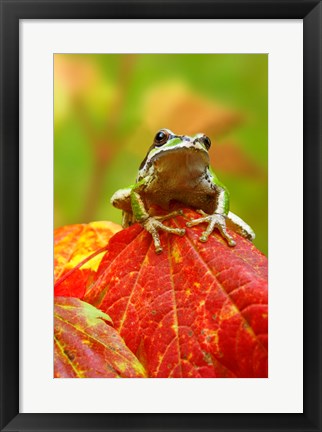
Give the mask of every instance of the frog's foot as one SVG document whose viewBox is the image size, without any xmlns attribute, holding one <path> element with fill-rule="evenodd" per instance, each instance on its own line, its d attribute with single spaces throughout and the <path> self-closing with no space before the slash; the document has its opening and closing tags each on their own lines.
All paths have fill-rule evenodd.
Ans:
<svg viewBox="0 0 322 432">
<path fill-rule="evenodd" d="M 202 242 L 206 242 L 209 236 L 215 228 L 218 228 L 222 236 L 227 242 L 229 246 L 235 246 L 236 244 L 233 238 L 229 235 L 227 231 L 226 226 L 225 216 L 221 214 L 213 214 L 209 215 L 201 210 L 196 211 L 202 215 L 203 217 L 196 219 L 191 220 L 185 224 L 190 227 L 203 223 L 208 223 L 208 227 L 202 234 L 199 239 Z"/>
<path fill-rule="evenodd" d="M 241 235 L 245 238 L 251 241 L 255 240 L 255 234 L 251 227 L 239 217 L 233 213 L 229 211 L 227 218 L 227 226 L 234 230 L 236 232 Z"/>
<path fill-rule="evenodd" d="M 160 222 L 170 218 L 177 215 L 181 215 L 183 211 L 176 211 L 168 214 L 164 216 L 152 216 L 148 217 L 145 221 L 141 222 L 141 224 L 152 236 L 155 248 L 155 252 L 158 254 L 162 252 L 162 249 L 158 231 L 161 230 L 174 234 L 181 236 L 185 235 L 185 229 L 173 228 L 166 226 Z"/>
</svg>

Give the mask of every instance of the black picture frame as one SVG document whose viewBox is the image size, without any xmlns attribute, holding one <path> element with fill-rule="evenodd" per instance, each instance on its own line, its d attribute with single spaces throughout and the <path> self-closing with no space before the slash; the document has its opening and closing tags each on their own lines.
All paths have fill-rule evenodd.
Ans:
<svg viewBox="0 0 322 432">
<path fill-rule="evenodd" d="M 321 195 L 321 106 L 322 72 L 322 5 L 320 1 L 300 0 L 255 1 L 221 0 L 176 0 L 170 1 L 124 0 L 64 0 L 0 0 L 1 26 L 1 154 L 0 158 L 1 204 L 1 270 L 1 347 L 1 431 L 27 431 L 37 430 L 66 431 L 70 430 L 89 431 L 204 431 L 221 430 L 240 431 L 244 430 L 269 431 L 321 431 L 321 391 L 322 387 L 321 346 Z M 304 414 L 99 414 L 19 414 L 19 159 L 19 19 L 94 19 L 98 18 L 122 19 L 180 18 L 253 19 L 303 19 L 304 31 L 304 396 Z M 296 202 L 292 210 L 296 211 Z"/>
</svg>

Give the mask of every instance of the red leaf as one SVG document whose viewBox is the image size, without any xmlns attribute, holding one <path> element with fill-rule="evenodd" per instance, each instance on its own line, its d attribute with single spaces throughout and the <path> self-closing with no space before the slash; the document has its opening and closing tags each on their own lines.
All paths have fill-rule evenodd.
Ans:
<svg viewBox="0 0 322 432">
<path fill-rule="evenodd" d="M 146 377 L 144 368 L 130 350 L 125 346 L 124 342 L 117 332 L 108 324 L 112 321 L 109 316 L 87 303 L 75 298 L 55 297 L 55 320 L 54 359 L 55 377 L 73 378 L 78 377 Z"/>
<path fill-rule="evenodd" d="M 96 280 L 86 292 L 85 300 L 111 315 L 115 326 L 129 347 L 145 366 L 150 377 L 267 377 L 267 259 L 249 241 L 230 231 L 238 244 L 231 248 L 217 232 L 205 244 L 197 240 L 205 226 L 198 226 L 188 229 L 182 238 L 162 231 L 160 235 L 164 250 L 159 256 L 155 253 L 151 236 L 137 224 L 117 234 L 110 240 L 107 253 L 102 260 L 96 276 Z M 176 217 L 168 225 L 184 227 L 187 219 L 183 217 Z M 190 218 L 197 218 L 198 214 L 186 209 L 184 214 Z"/>
<path fill-rule="evenodd" d="M 89 224 L 81 224 L 66 226 L 59 228 L 54 231 L 54 264 L 55 296 L 69 296 L 82 298 L 84 294 L 86 286 L 90 281 L 97 269 L 104 252 L 95 256 L 79 268 L 76 267 L 94 252 L 106 246 L 111 236 L 121 229 L 120 226 L 111 222 L 93 222 Z"/>
</svg>

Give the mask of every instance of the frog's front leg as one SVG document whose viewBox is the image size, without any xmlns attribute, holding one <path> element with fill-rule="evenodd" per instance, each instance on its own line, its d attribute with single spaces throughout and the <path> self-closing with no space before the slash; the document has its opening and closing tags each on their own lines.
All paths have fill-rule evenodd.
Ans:
<svg viewBox="0 0 322 432">
<path fill-rule="evenodd" d="M 197 219 L 193 219 L 185 224 L 190 227 L 203 223 L 208 223 L 208 227 L 202 234 L 199 239 L 202 242 L 206 242 L 211 234 L 216 227 L 219 230 L 222 236 L 227 242 L 229 246 L 234 246 L 237 244 L 227 231 L 226 224 L 226 218 L 228 214 L 229 210 L 229 195 L 226 189 L 218 187 L 217 201 L 216 206 L 214 213 L 209 215 L 202 210 L 198 210 L 198 213 L 202 214 L 203 217 Z"/>
<path fill-rule="evenodd" d="M 182 215 L 182 210 L 175 211 L 163 216 L 150 216 L 146 210 L 142 199 L 139 192 L 140 188 L 140 184 L 138 184 L 138 187 L 134 187 L 131 192 L 131 200 L 132 210 L 136 220 L 152 235 L 156 253 L 162 253 L 162 248 L 158 231 L 161 230 L 174 234 L 180 235 L 181 236 L 185 234 L 185 229 L 173 228 L 163 225 L 162 221 L 166 220 L 174 216 Z"/>
<path fill-rule="evenodd" d="M 229 211 L 228 215 L 227 216 L 227 225 L 236 232 L 243 236 L 244 237 L 252 241 L 255 239 L 255 234 L 251 227 L 239 217 L 233 213 Z"/>
</svg>

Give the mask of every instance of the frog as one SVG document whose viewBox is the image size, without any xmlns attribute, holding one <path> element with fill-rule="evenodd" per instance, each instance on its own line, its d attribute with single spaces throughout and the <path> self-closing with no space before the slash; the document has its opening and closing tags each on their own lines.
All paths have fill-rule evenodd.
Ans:
<svg viewBox="0 0 322 432">
<path fill-rule="evenodd" d="M 174 134 L 170 129 L 162 128 L 157 132 L 149 149 L 139 168 L 135 183 L 125 188 L 117 190 L 111 198 L 111 204 L 122 211 L 122 227 L 126 228 L 137 222 L 152 236 L 155 251 L 158 255 L 163 251 L 160 239 L 160 231 L 180 236 L 185 236 L 186 228 L 176 228 L 165 225 L 164 221 L 184 213 L 181 209 L 164 214 L 155 214 L 150 210 L 156 207 L 168 211 L 172 203 L 178 203 L 184 207 L 193 209 L 201 216 L 195 219 L 189 220 L 186 224 L 188 228 L 201 224 L 207 224 L 206 228 L 198 239 L 202 242 L 207 242 L 211 234 L 217 229 L 229 247 L 234 247 L 237 243 L 227 230 L 227 226 L 250 241 L 254 240 L 255 234 L 251 227 L 239 217 L 230 211 L 230 195 L 226 187 L 218 178 L 210 165 L 209 151 L 211 147 L 211 139 L 201 132 L 191 136 Z"/>
</svg>

